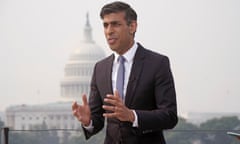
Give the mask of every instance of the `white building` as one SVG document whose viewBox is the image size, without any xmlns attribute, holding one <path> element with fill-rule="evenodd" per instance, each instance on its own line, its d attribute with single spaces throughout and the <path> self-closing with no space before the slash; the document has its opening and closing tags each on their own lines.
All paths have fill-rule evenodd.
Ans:
<svg viewBox="0 0 240 144">
<path fill-rule="evenodd" d="M 30 130 L 34 129 L 34 127 L 38 125 L 42 125 L 44 122 L 47 126 L 47 129 L 76 129 L 80 127 L 80 125 L 78 121 L 74 118 L 71 112 L 71 103 L 65 102 L 63 103 L 46 104 L 42 105 L 31 105 L 33 106 L 22 105 L 9 107 L 6 111 L 7 121 L 7 127 L 8 125 L 11 129 L 18 130 Z"/>
<path fill-rule="evenodd" d="M 84 41 L 82 41 L 81 46 L 73 51 L 68 61 L 65 66 L 65 74 L 63 79 L 60 84 L 61 88 L 61 96 L 67 98 L 79 98 L 83 92 L 89 92 L 90 82 L 93 69 L 95 63 L 102 58 L 105 57 L 105 53 L 100 47 L 95 44 L 92 38 L 92 29 L 89 22 L 88 13 L 86 23 L 84 30 Z M 80 127 L 80 123 L 73 117 L 71 108 L 72 102 L 62 102 L 49 104 L 39 105 L 27 105 L 11 106 L 6 109 L 6 126 L 16 130 L 29 130 L 34 129 L 34 126 L 39 125 L 46 124 L 48 129 L 76 129 Z"/>
</svg>

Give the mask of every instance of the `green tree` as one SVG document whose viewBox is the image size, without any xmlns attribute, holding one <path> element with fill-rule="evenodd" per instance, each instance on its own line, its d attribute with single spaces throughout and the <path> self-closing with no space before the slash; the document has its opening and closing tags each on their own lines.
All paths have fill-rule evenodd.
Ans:
<svg viewBox="0 0 240 144">
<path fill-rule="evenodd" d="M 106 132 L 105 127 L 102 131 L 97 134 L 93 136 L 88 140 L 86 140 L 84 135 L 82 129 L 80 129 L 78 136 L 76 136 L 72 137 L 69 141 L 69 144 L 103 144 L 104 142 L 105 134 L 105 130 Z"/>
<path fill-rule="evenodd" d="M 56 131 L 49 131 L 45 122 L 44 121 L 41 125 L 37 125 L 33 126 L 33 129 L 28 131 L 18 131 L 10 130 L 9 137 L 9 144 L 59 144 L 59 139 Z"/>
<path fill-rule="evenodd" d="M 39 131 L 35 133 L 35 139 L 38 144 L 49 144 L 49 143 L 53 144 L 57 144 L 59 143 L 59 139 L 56 131 L 54 130 L 50 131 L 49 129 L 48 131 L 47 125 L 45 121 L 42 121 L 44 122 L 40 125 L 38 125 L 34 126 L 34 130 Z"/>
<path fill-rule="evenodd" d="M 198 134 L 194 132 L 198 131 L 198 127 L 197 126 L 187 122 L 184 118 L 179 118 L 179 121 L 175 128 L 172 130 L 166 131 L 164 132 L 166 140 L 168 144 L 192 144 L 193 141 L 198 140 L 199 140 Z"/>
<path fill-rule="evenodd" d="M 0 118 L 0 128 L 4 127 L 4 123 L 3 120 L 2 122 Z"/>
<path fill-rule="evenodd" d="M 27 132 L 11 131 L 10 130 L 9 137 L 9 144 L 21 144 L 19 143 L 24 144 L 37 144 L 35 140 L 35 135 L 34 137 L 33 133 Z"/>
<path fill-rule="evenodd" d="M 237 127 L 240 126 L 240 122 L 238 118 L 235 116 L 231 117 L 228 117 L 216 118 L 209 120 L 204 123 L 201 124 L 200 127 L 201 130 L 205 130 L 209 132 L 206 132 L 202 139 L 205 142 L 203 143 L 210 144 L 214 143 L 223 144 L 232 144 L 236 143 L 236 140 L 226 134 L 228 130 L 229 131 L 233 130 Z"/>
<path fill-rule="evenodd" d="M 207 121 L 197 126 L 190 123 L 186 122 L 186 120 L 182 118 L 179 118 L 179 121 L 177 125 L 173 130 L 165 131 L 164 133 L 168 144 L 191 144 L 195 141 L 199 141 L 199 143 L 206 144 L 211 144 L 215 143 L 220 144 L 238 144 L 239 142 L 237 139 L 227 135 L 227 131 L 235 130 L 240 127 L 240 122 L 238 118 L 236 117 L 223 117 L 221 118 L 215 118 Z"/>
</svg>

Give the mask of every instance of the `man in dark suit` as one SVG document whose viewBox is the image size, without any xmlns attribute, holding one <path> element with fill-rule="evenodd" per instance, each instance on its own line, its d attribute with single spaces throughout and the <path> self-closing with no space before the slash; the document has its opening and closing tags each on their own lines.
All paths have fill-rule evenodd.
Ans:
<svg viewBox="0 0 240 144">
<path fill-rule="evenodd" d="M 73 114 L 82 124 L 85 135 L 87 139 L 101 130 L 104 126 L 105 117 L 107 121 L 106 135 L 104 143 L 109 144 L 165 144 L 164 137 L 162 131 L 165 129 L 170 129 L 174 127 L 178 121 L 177 114 L 176 96 L 173 77 L 170 68 L 169 59 L 165 56 L 146 49 L 134 40 L 134 36 L 137 28 L 137 14 L 128 4 L 121 2 L 113 2 L 106 5 L 102 8 L 100 15 L 103 21 L 104 30 L 105 36 L 109 46 L 114 52 L 112 55 L 96 63 L 92 77 L 89 103 L 85 94 L 82 98 L 84 104 L 80 105 L 74 102 L 72 106 Z M 120 71 L 123 71 L 123 77 L 119 78 Z M 119 87 L 120 80 L 123 86 Z"/>
</svg>

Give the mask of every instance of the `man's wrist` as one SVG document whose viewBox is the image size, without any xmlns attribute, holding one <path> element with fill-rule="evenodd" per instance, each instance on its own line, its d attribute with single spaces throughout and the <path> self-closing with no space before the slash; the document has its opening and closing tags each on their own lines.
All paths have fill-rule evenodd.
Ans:
<svg viewBox="0 0 240 144">
<path fill-rule="evenodd" d="M 82 126 L 89 131 L 92 131 L 93 129 L 93 124 L 91 119 L 89 125 L 87 125 L 87 126 L 82 123 Z"/>
<path fill-rule="evenodd" d="M 132 126 L 134 127 L 138 127 L 138 118 L 137 114 L 135 110 L 132 110 L 134 117 L 134 121 L 133 119 Z"/>
<path fill-rule="evenodd" d="M 135 120 L 135 116 L 133 111 L 135 110 L 130 110 L 130 115 L 129 119 L 132 124 Z"/>
<path fill-rule="evenodd" d="M 89 122 L 84 124 L 84 123 L 81 124 L 85 127 L 90 127 L 88 126 L 92 125 L 92 121 L 90 120 Z"/>
</svg>

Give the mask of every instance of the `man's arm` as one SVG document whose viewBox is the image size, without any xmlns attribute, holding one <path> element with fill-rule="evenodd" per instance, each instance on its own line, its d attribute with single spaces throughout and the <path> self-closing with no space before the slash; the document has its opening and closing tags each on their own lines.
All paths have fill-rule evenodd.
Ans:
<svg viewBox="0 0 240 144">
<path fill-rule="evenodd" d="M 154 82 L 149 86 L 149 82 L 145 84 L 147 85 L 142 84 L 142 89 L 144 89 L 137 94 L 139 95 L 145 95 L 138 100 L 144 99 L 149 102 L 145 103 L 148 104 L 149 110 L 136 110 L 136 112 L 138 116 L 138 124 L 139 124 L 138 128 L 144 133 L 156 131 L 166 129 L 170 129 L 174 127 L 177 123 L 178 120 L 177 115 L 177 109 L 176 96 L 174 82 L 172 74 L 170 68 L 169 59 L 165 56 L 161 56 L 147 61 L 156 61 L 156 64 L 153 69 L 152 67 L 147 68 L 147 67 L 144 69 L 148 69 L 148 72 L 144 72 L 149 74 L 144 77 L 142 81 L 139 81 L 142 83 L 149 80 L 146 79 L 153 79 Z M 155 87 L 153 89 L 153 93 L 147 89 L 151 89 L 151 87 Z M 153 99 L 152 101 L 148 101 L 149 99 Z M 151 107 L 150 102 L 152 102 L 152 106 Z M 154 73 L 154 77 L 150 76 L 153 75 Z M 151 63 L 147 64 L 145 65 L 151 65 L 149 64 Z M 148 87 L 150 88 L 144 88 Z"/>
</svg>

